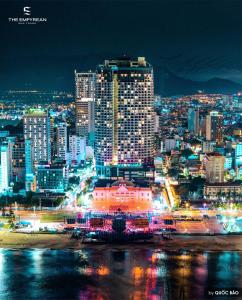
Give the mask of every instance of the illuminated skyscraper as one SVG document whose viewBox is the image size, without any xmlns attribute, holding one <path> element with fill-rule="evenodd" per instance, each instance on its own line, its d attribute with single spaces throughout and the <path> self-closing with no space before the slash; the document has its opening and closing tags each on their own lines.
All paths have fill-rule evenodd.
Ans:
<svg viewBox="0 0 242 300">
<path fill-rule="evenodd" d="M 78 136 L 74 135 L 70 135 L 69 138 L 69 163 L 74 165 L 77 164 L 77 165 L 81 163 L 81 161 L 85 161 L 86 157 L 86 137 L 82 138 Z"/>
<path fill-rule="evenodd" d="M 208 153 L 205 158 L 206 178 L 206 180 L 210 183 L 219 183 L 224 182 L 224 171 L 225 157 L 222 155 L 218 153 Z"/>
<path fill-rule="evenodd" d="M 11 175 L 11 162 L 12 164 L 11 153 L 12 153 L 11 146 L 9 143 L 7 143 L 0 146 L 0 194 L 8 191 L 10 187 Z"/>
<path fill-rule="evenodd" d="M 196 135 L 200 134 L 199 133 L 199 111 L 200 110 L 196 109 L 189 108 L 188 113 L 188 130 Z"/>
<path fill-rule="evenodd" d="M 23 139 L 21 138 L 17 138 L 13 146 L 12 153 L 12 160 L 13 172 L 13 176 L 15 181 L 19 181 L 24 182 L 25 180 L 25 172 L 26 174 L 25 167 L 26 167 L 25 164 L 26 164 L 25 159 L 25 143 Z"/>
<path fill-rule="evenodd" d="M 110 168 L 116 166 L 118 171 L 119 166 L 141 165 L 147 159 L 151 158 L 154 154 L 154 122 L 155 116 L 153 106 L 154 102 L 153 69 L 151 65 L 146 61 L 144 57 L 139 57 L 135 60 L 125 57 L 115 60 L 106 60 L 103 64 L 98 66 L 96 71 L 95 112 L 95 153 L 97 172 L 103 176 L 110 176 Z"/>
<path fill-rule="evenodd" d="M 77 73 L 75 70 L 76 97 L 76 134 L 81 137 L 87 137 L 90 143 L 88 144 L 93 144 L 94 124 L 94 108 L 95 86 L 95 73 L 90 72 L 82 73 Z"/>
<path fill-rule="evenodd" d="M 35 184 L 34 167 L 33 156 L 32 145 L 32 141 L 28 139 L 25 139 L 25 185 L 26 191 L 31 191 L 35 190 Z"/>
<path fill-rule="evenodd" d="M 31 140 L 31 145 L 32 157 L 35 163 L 43 161 L 51 161 L 51 141 L 50 134 L 51 136 L 50 125 L 50 120 L 48 112 L 41 109 L 29 109 L 24 116 L 24 140 Z"/>
<path fill-rule="evenodd" d="M 238 171 L 242 166 L 242 143 L 240 142 L 236 144 L 235 153 L 235 166 L 237 171 L 238 173 Z"/>
<path fill-rule="evenodd" d="M 216 141 L 217 143 L 221 143 L 223 140 L 223 116 L 217 112 L 216 111 L 212 111 L 209 115 L 206 116 L 206 140 L 211 141 Z"/>
<path fill-rule="evenodd" d="M 57 148 L 57 158 L 64 160 L 66 160 L 67 150 L 67 124 L 63 122 L 64 123 L 58 123 L 56 129 L 56 142 Z"/>
</svg>

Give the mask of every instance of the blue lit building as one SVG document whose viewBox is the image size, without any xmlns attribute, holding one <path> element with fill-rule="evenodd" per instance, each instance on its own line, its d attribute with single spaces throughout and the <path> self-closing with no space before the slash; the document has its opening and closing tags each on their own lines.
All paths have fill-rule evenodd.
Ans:
<svg viewBox="0 0 242 300">
<path fill-rule="evenodd" d="M 238 166 L 238 169 L 241 165 L 242 167 L 242 143 L 238 143 L 236 146 L 235 151 L 235 162 L 237 168 Z"/>
<path fill-rule="evenodd" d="M 197 135 L 199 134 L 199 111 L 200 110 L 196 109 L 189 108 L 188 113 L 188 130 L 193 133 Z"/>
<path fill-rule="evenodd" d="M 68 175 L 68 170 L 65 164 L 64 163 L 60 163 L 50 164 L 46 163 L 48 164 L 41 164 L 37 166 L 37 192 L 51 192 L 62 193 L 64 192 L 67 185 Z"/>
</svg>

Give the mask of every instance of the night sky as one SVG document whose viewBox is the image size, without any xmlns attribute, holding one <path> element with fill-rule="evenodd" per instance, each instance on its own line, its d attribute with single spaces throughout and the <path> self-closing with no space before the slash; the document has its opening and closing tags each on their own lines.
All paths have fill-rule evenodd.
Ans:
<svg viewBox="0 0 242 300">
<path fill-rule="evenodd" d="M 168 70 L 177 76 L 196 81 L 205 81 L 215 77 L 232 80 L 242 85 L 242 0 L 124 0 L 34 1 L 0 1 L 0 90 L 17 89 L 73 90 L 73 77 L 74 69 L 81 71 L 93 69 L 106 58 L 118 57 L 123 54 L 131 56 L 145 56 L 150 63 L 154 66 L 156 91 L 162 93 L 162 76 L 164 70 Z M 48 18 L 47 24 L 25 25 L 12 24 L 8 22 L 8 17 L 23 17 L 23 6 L 31 6 L 32 17 L 44 17 Z"/>
</svg>

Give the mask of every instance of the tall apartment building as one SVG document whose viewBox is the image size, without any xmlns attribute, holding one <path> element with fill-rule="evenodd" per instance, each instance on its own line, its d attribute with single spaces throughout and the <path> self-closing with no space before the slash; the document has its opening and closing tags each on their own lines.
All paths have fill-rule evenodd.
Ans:
<svg viewBox="0 0 242 300">
<path fill-rule="evenodd" d="M 14 181 L 19 182 L 19 181 L 24 182 L 25 182 L 25 143 L 23 139 L 17 139 L 14 144 L 12 150 L 12 161 L 13 173 Z"/>
<path fill-rule="evenodd" d="M 43 161 L 51 161 L 51 131 L 49 114 L 45 110 L 39 109 L 29 109 L 24 116 L 24 140 L 31 140 L 31 148 L 33 161 L 36 163 Z"/>
<path fill-rule="evenodd" d="M 206 176 L 206 180 L 210 183 L 220 183 L 224 182 L 224 173 L 225 167 L 224 169 L 225 161 L 225 157 L 219 153 L 213 152 L 214 153 L 210 153 L 206 154 L 205 161 Z"/>
<path fill-rule="evenodd" d="M 122 165 L 129 165 L 140 164 L 154 155 L 154 125 L 155 115 L 153 106 L 154 102 L 153 69 L 151 65 L 146 61 L 144 57 L 139 57 L 135 60 L 125 57 L 113 60 L 107 60 L 102 64 L 97 67 L 96 74 L 95 109 L 95 153 L 97 172 L 103 176 L 110 176 L 110 168 L 114 166 L 118 168 Z"/>
<path fill-rule="evenodd" d="M 60 123 L 58 123 L 56 129 L 56 142 L 57 158 L 62 160 L 66 160 L 67 158 L 67 143 L 68 145 L 67 138 L 67 124 L 64 122 Z"/>
<path fill-rule="evenodd" d="M 0 146 L 0 194 L 8 191 L 10 187 L 11 179 L 11 175 L 12 153 L 11 144 L 9 143 L 5 143 Z"/>
<path fill-rule="evenodd" d="M 242 178 L 241 177 L 242 165 L 242 142 L 238 142 L 236 145 L 235 150 L 235 167 L 238 179 Z"/>
<path fill-rule="evenodd" d="M 30 191 L 34 191 L 35 189 L 35 182 L 34 165 L 33 157 L 32 144 L 32 140 L 26 139 L 25 140 L 25 188 L 27 192 Z"/>
<path fill-rule="evenodd" d="M 188 130 L 196 135 L 200 134 L 199 133 L 200 126 L 199 125 L 199 110 L 197 109 L 189 108 L 188 113 Z"/>
<path fill-rule="evenodd" d="M 84 138 L 74 135 L 70 135 L 69 138 L 69 163 L 72 164 L 80 164 L 80 162 L 85 160 L 86 158 L 86 140 L 85 136 Z"/>
<path fill-rule="evenodd" d="M 209 115 L 206 116 L 206 140 L 211 141 L 216 141 L 217 143 L 221 143 L 223 140 L 223 116 L 217 112 L 216 111 L 212 111 Z"/>
<path fill-rule="evenodd" d="M 79 73 L 75 72 L 76 99 L 75 103 L 76 107 L 76 134 L 81 137 L 87 137 L 87 139 L 90 143 L 89 144 L 93 145 L 94 125 L 94 111 L 95 89 L 95 80 L 96 76 L 95 73 L 89 72 L 83 73 Z"/>
</svg>

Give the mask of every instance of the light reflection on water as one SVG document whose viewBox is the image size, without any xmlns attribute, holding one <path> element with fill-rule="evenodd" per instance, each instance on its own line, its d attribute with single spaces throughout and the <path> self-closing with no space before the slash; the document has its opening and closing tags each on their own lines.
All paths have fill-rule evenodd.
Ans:
<svg viewBox="0 0 242 300">
<path fill-rule="evenodd" d="M 242 259 L 242 252 L 223 252 L 213 253 L 165 252 L 156 250 L 140 249 L 117 250 L 107 248 L 104 250 L 87 249 L 78 251 L 64 250 L 45 250 L 41 249 L 29 250 L 10 250 L 0 249 L 0 300 L 13 299 L 22 299 L 29 300 L 33 299 L 72 300 L 110 300 L 114 299 L 149 300 L 204 299 L 204 288 L 208 286 L 221 287 L 242 287 Z"/>
</svg>

